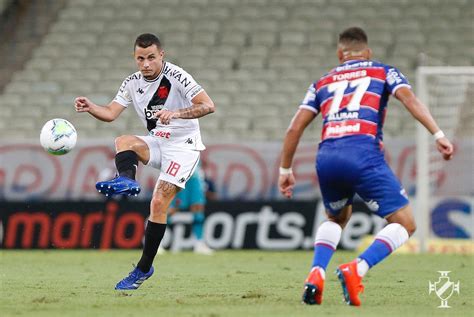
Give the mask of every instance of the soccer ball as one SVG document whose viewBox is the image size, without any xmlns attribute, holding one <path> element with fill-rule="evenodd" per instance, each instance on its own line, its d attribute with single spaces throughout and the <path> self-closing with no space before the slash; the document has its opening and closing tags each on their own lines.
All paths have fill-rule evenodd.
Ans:
<svg viewBox="0 0 474 317">
<path fill-rule="evenodd" d="M 76 143 L 77 139 L 77 134 L 76 130 L 72 124 L 68 121 L 64 119 L 56 118 L 46 122 L 41 131 L 40 138 L 40 142 L 43 148 L 49 153 L 55 155 L 63 155 L 67 153 L 73 149 Z"/>
</svg>

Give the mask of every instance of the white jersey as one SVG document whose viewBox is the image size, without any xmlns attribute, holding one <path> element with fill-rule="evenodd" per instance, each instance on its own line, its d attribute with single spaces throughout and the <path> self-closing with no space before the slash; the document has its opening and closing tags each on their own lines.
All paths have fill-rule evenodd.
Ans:
<svg viewBox="0 0 474 317">
<path fill-rule="evenodd" d="M 153 115 L 160 110 L 165 109 L 172 111 L 177 111 L 191 106 L 193 98 L 204 90 L 188 73 L 181 68 L 169 62 L 164 62 L 160 75 L 153 80 L 146 80 L 139 71 L 127 77 L 123 82 L 114 100 L 116 102 L 127 108 L 132 102 L 139 117 L 145 126 L 150 132 L 150 134 L 163 139 L 174 145 L 181 143 L 185 143 L 185 147 L 203 151 L 204 147 L 201 141 L 199 125 L 198 119 L 172 119 L 169 125 L 164 125 L 158 120 Z"/>
</svg>

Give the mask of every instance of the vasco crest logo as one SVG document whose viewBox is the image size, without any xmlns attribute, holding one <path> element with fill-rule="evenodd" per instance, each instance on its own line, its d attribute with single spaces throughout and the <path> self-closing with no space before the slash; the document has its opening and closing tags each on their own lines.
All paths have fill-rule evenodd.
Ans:
<svg viewBox="0 0 474 317">
<path fill-rule="evenodd" d="M 448 274 L 451 271 L 437 271 L 441 274 L 437 282 L 433 283 L 429 280 L 429 294 L 435 291 L 435 293 L 441 301 L 441 305 L 437 308 L 451 308 L 448 305 L 448 300 L 452 295 L 455 292 L 459 293 L 460 282 L 455 283 L 450 281 Z"/>
<path fill-rule="evenodd" d="M 168 87 L 164 86 L 160 86 L 158 89 L 157 94 L 160 99 L 163 99 L 168 97 L 169 92 Z"/>
</svg>

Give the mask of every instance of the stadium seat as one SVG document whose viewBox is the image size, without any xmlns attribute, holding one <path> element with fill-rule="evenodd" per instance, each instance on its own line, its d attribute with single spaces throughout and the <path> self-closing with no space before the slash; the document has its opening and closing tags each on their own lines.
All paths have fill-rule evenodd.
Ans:
<svg viewBox="0 0 474 317">
<path fill-rule="evenodd" d="M 338 31 L 345 26 L 356 25 L 365 27 L 376 58 L 398 67 L 414 82 L 414 74 L 420 52 L 425 54 L 424 63 L 431 65 L 474 65 L 474 48 L 472 36 L 472 4 L 470 0 L 430 1 L 414 1 L 365 0 L 369 7 L 362 7 L 361 2 L 341 0 L 189 0 L 183 1 L 153 0 L 67 0 L 49 30 L 24 66 L 17 69 L 11 82 L 6 85 L 0 97 L 1 108 L 8 109 L 1 117 L 13 115 L 12 108 L 35 100 L 21 97 L 33 92 L 39 95 L 34 112 L 44 119 L 50 114 L 57 114 L 67 108 L 66 114 L 73 113 L 72 104 L 76 95 L 86 94 L 98 104 L 107 104 L 114 96 L 123 79 L 136 70 L 131 54 L 135 37 L 142 32 L 157 32 L 164 44 L 167 60 L 176 63 L 192 74 L 207 90 L 219 108 L 216 114 L 202 121 L 203 135 L 211 135 L 216 132 L 225 140 L 244 136 L 258 140 L 275 139 L 275 134 L 283 132 L 305 94 L 307 87 L 337 63 L 335 52 Z M 105 137 L 130 129 L 144 129 L 131 111 L 126 111 L 124 120 L 108 130 L 101 125 L 93 125 L 87 116 L 76 117 L 74 121 L 92 137 L 95 126 Z M 390 101 L 386 135 L 402 134 L 411 135 L 415 129 L 396 102 Z M 262 125 L 253 124 L 255 112 L 260 119 L 266 112 L 272 117 Z M 319 134 L 317 122 L 304 137 L 311 138 Z M 30 137 L 37 137 L 36 132 L 25 129 L 24 134 L 31 133 Z M 227 114 L 233 118 L 229 126 Z M 186 11 L 181 7 L 185 1 L 187 6 Z M 234 123 L 242 118 L 242 123 Z"/>
</svg>

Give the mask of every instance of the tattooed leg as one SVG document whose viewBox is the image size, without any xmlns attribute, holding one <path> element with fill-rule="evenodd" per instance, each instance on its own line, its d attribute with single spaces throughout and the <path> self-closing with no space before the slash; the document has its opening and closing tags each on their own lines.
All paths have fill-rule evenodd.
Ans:
<svg viewBox="0 0 474 317">
<path fill-rule="evenodd" d="M 167 211 L 170 204 L 172 200 L 180 189 L 179 187 L 166 181 L 161 180 L 157 182 L 154 190 L 152 199 L 150 205 L 150 217 L 149 219 L 153 222 L 165 224 L 167 220 Z"/>
</svg>

